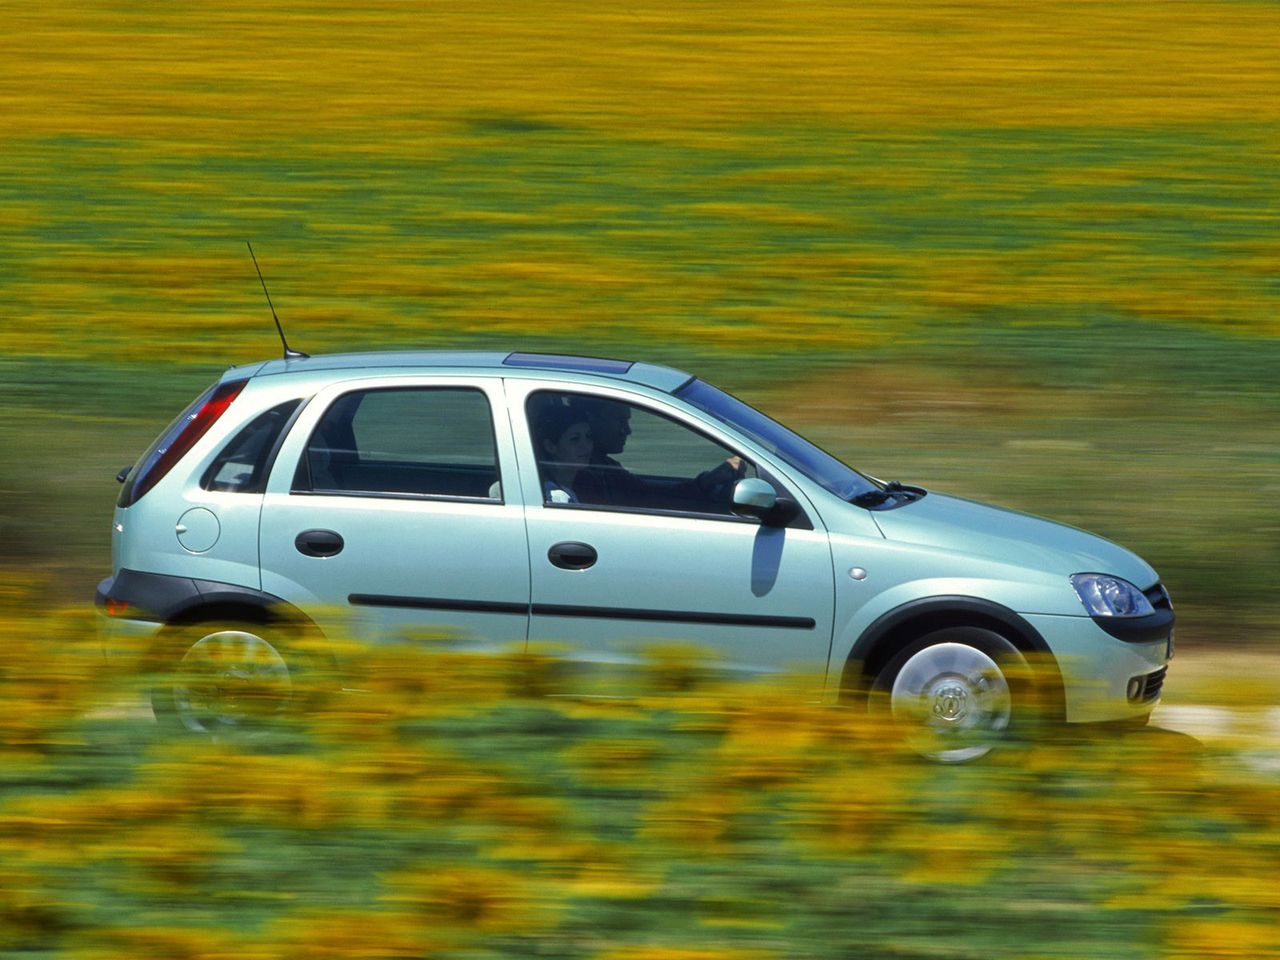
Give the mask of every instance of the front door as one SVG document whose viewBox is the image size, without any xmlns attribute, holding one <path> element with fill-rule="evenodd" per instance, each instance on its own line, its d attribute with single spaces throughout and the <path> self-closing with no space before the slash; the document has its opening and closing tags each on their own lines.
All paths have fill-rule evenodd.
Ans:
<svg viewBox="0 0 1280 960">
<path fill-rule="evenodd" d="M 563 392 L 507 381 L 515 420 L 529 429 L 518 440 L 528 517 L 532 596 L 530 640 L 566 643 L 575 655 L 588 660 L 627 661 L 643 655 L 644 647 L 667 640 L 690 641 L 709 650 L 722 667 L 760 673 L 796 667 L 823 675 L 831 641 L 834 590 L 832 561 L 827 535 L 812 511 L 787 528 L 772 528 L 732 514 L 727 503 L 735 479 L 760 474 L 780 488 L 779 480 L 675 409 L 615 392 Z M 583 456 L 583 429 L 589 437 L 589 452 Z"/>
<path fill-rule="evenodd" d="M 500 378 L 398 378 L 336 386 L 314 398 L 282 449 L 266 495 L 260 533 L 263 589 L 298 605 L 329 633 L 391 637 L 450 636 L 500 647 L 525 645 L 529 597 L 528 549 L 522 506 L 503 493 L 516 471 Z M 495 405 L 505 413 L 494 420 Z"/>
</svg>

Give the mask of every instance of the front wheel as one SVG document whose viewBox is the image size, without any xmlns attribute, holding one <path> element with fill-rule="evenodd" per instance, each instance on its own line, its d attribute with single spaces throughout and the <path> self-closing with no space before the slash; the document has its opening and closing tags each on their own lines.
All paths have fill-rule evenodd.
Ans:
<svg viewBox="0 0 1280 960">
<path fill-rule="evenodd" d="M 981 628 L 959 627 L 936 631 L 908 645 L 897 654 L 874 680 L 873 695 L 880 704 L 887 700 L 887 709 L 914 751 L 930 759 L 950 763 L 966 762 L 985 756 L 1010 733 L 1029 675 L 1029 665 L 1020 651 L 1002 635 Z"/>
<path fill-rule="evenodd" d="M 294 676 L 280 649 L 284 645 L 278 632 L 259 625 L 223 626 L 201 625 L 183 633 L 175 645 L 176 660 L 167 664 L 169 672 L 156 680 L 151 692 L 152 709 L 157 721 L 194 734 L 212 736 L 251 728 L 283 713 L 295 699 Z"/>
</svg>

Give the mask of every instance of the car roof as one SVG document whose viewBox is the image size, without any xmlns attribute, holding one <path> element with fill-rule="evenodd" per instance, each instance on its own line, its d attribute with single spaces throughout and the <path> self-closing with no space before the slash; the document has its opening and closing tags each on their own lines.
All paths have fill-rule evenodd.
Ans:
<svg viewBox="0 0 1280 960">
<path fill-rule="evenodd" d="M 229 369 L 224 379 L 343 371 L 380 372 L 420 371 L 425 370 L 484 371 L 496 374 L 561 373 L 576 379 L 604 378 L 641 384 L 667 392 L 673 392 L 694 378 L 686 372 L 657 364 L 573 355 L 486 351 L 393 351 L 337 354 L 273 360 Z"/>
</svg>

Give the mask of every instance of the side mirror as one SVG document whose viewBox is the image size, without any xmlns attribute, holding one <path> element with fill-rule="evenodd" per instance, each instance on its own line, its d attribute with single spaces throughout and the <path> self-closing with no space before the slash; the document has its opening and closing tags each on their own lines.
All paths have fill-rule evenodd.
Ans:
<svg viewBox="0 0 1280 960">
<path fill-rule="evenodd" d="M 733 488 L 731 498 L 731 510 L 741 516 L 753 517 L 762 520 L 777 507 L 777 492 L 771 484 L 760 478 L 744 478 L 736 482 Z"/>
<path fill-rule="evenodd" d="M 736 482 L 732 492 L 730 505 L 733 512 L 740 516 L 756 518 L 766 527 L 785 527 L 797 514 L 800 508 L 795 501 L 787 497 L 779 497 L 774 487 L 767 481 L 760 478 L 745 478 Z"/>
</svg>

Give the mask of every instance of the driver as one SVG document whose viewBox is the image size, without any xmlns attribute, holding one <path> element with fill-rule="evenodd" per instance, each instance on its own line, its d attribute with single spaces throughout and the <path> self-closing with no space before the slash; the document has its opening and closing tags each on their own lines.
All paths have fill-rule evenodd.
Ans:
<svg viewBox="0 0 1280 960">
<path fill-rule="evenodd" d="M 663 493 L 681 500 L 707 500 L 715 502 L 727 502 L 732 485 L 747 473 L 747 463 L 741 457 L 731 456 L 714 468 L 674 488 L 663 490 L 654 489 L 625 468 L 613 456 L 622 454 L 631 433 L 631 408 L 628 404 L 603 398 L 571 396 L 567 405 L 589 424 L 594 446 L 591 461 L 577 477 L 575 488 L 581 502 L 624 507 L 660 507 Z"/>
<path fill-rule="evenodd" d="M 630 423 L 631 409 L 627 404 L 606 399 L 575 396 L 569 399 L 569 407 L 583 417 L 590 426 L 594 447 L 591 461 L 578 477 L 578 492 L 581 502 L 636 507 L 648 505 L 643 483 L 615 459 L 614 455 L 621 454 L 631 433 Z"/>
</svg>

